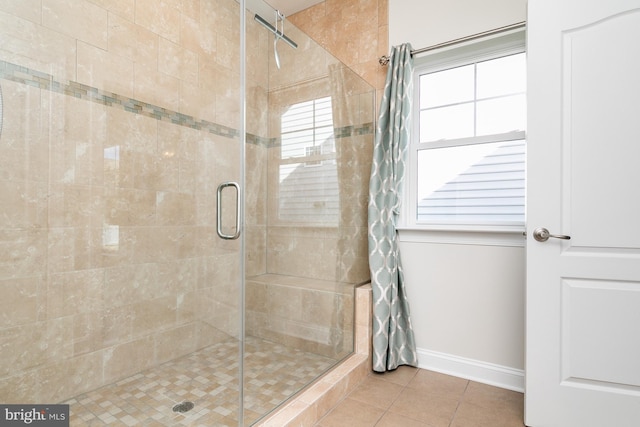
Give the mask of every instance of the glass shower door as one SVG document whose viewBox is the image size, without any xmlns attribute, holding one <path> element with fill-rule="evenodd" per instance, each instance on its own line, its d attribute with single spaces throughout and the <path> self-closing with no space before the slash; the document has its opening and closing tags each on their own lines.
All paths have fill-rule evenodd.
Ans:
<svg viewBox="0 0 640 427">
<path fill-rule="evenodd" d="M 216 207 L 218 184 L 229 181 L 242 183 L 243 143 L 240 7 L 235 0 L 139 0 L 132 2 L 57 0 L 44 2 L 0 2 L 0 90 L 2 94 L 0 155 L 0 289 L 3 294 L 0 324 L 0 403 L 31 404 L 69 403 L 72 425 L 141 425 L 155 421 L 165 425 L 242 425 L 241 406 L 242 283 L 244 262 L 241 239 L 218 239 Z M 224 233 L 236 234 L 237 197 L 232 186 L 222 189 L 221 226 Z"/>
</svg>

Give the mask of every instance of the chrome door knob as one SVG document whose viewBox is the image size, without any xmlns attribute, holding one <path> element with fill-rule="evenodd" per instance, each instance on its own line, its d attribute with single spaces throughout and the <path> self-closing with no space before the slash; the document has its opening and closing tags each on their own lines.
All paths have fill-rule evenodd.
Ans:
<svg viewBox="0 0 640 427">
<path fill-rule="evenodd" d="M 570 236 L 566 235 L 555 235 L 549 233 L 548 229 L 541 227 L 537 227 L 533 232 L 533 236 L 536 241 L 541 242 L 546 242 L 550 238 L 555 238 L 563 240 L 570 240 Z"/>
</svg>

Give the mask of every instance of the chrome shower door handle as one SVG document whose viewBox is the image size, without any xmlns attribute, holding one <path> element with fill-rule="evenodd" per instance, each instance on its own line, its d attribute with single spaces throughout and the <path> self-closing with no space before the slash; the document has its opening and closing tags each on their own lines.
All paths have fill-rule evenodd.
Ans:
<svg viewBox="0 0 640 427">
<path fill-rule="evenodd" d="M 241 200 L 240 193 L 240 187 L 238 183 L 234 182 L 223 182 L 218 186 L 217 191 L 216 212 L 217 210 L 217 233 L 220 238 L 227 240 L 236 240 L 240 235 L 240 210 L 241 206 L 240 201 Z M 225 234 L 222 229 L 222 191 L 227 187 L 234 187 L 236 190 L 236 209 L 235 232 L 234 234 Z"/>
<path fill-rule="evenodd" d="M 541 242 L 546 242 L 550 238 L 554 238 L 564 240 L 569 240 L 572 238 L 567 235 L 555 235 L 549 233 L 548 229 L 541 227 L 537 227 L 533 232 L 533 236 L 536 241 Z"/>
</svg>

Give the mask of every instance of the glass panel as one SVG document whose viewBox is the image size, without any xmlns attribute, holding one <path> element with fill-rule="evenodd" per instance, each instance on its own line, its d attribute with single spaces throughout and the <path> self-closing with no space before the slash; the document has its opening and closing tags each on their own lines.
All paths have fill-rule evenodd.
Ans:
<svg viewBox="0 0 640 427">
<path fill-rule="evenodd" d="M 285 134 L 281 137 L 282 143 L 282 158 L 284 159 L 300 157 L 306 156 L 307 150 L 309 147 L 314 145 L 314 129 L 308 129 Z"/>
<path fill-rule="evenodd" d="M 295 130 L 312 129 L 314 126 L 314 100 L 303 102 L 290 106 L 282 116 L 281 125 L 281 130 L 282 134 L 297 131 Z"/>
<path fill-rule="evenodd" d="M 417 220 L 435 223 L 477 224 L 501 222 L 506 223 L 522 223 L 524 219 L 524 209 L 525 151 L 524 140 L 422 150 L 418 154 L 418 187 Z"/>
<path fill-rule="evenodd" d="M 368 186 L 373 142 L 374 89 L 286 19 L 284 33 L 299 45 L 295 49 L 281 41 L 276 44 L 280 66 L 276 64 L 272 33 L 253 19 L 254 12 L 273 23 L 276 11 L 260 1 L 252 1 L 249 7 L 247 23 L 248 126 L 247 147 L 246 235 L 247 245 L 245 257 L 246 281 L 244 404 L 247 425 L 275 408 L 354 351 L 353 314 L 355 285 L 368 279 L 366 251 L 366 221 Z"/>
<path fill-rule="evenodd" d="M 526 92 L 526 55 L 523 53 L 477 63 L 477 97 L 478 99 Z"/>
<path fill-rule="evenodd" d="M 474 64 L 465 66 L 428 74 L 420 75 L 420 108 L 422 109 L 470 101 L 474 100 Z"/>
<path fill-rule="evenodd" d="M 136 25 L 107 10 L 113 2 L 70 10 L 53 1 L 46 13 L 65 35 L 29 20 L 29 33 L 42 44 L 24 43 L 24 11 L 0 13 L 4 41 L 0 57 L 0 84 L 3 96 L 0 168 L 0 221 L 2 249 L 0 256 L 3 356 L 0 360 L 0 401 L 25 403 L 68 402 L 73 416 L 88 424 L 141 425 L 153 418 L 185 424 L 237 426 L 254 422 L 353 351 L 353 289 L 368 278 L 366 247 L 367 190 L 373 142 L 374 89 L 287 21 L 284 32 L 301 45 L 298 51 L 280 42 L 281 71 L 274 64 L 273 36 L 247 12 L 245 24 L 248 54 L 241 59 L 241 20 L 244 16 L 236 0 L 201 0 L 197 12 L 180 0 L 163 0 L 164 26 L 156 22 L 158 2 L 137 0 Z M 322 215 L 278 219 L 280 170 L 294 165 L 282 157 L 281 118 L 288 107 L 316 99 L 313 144 L 305 146 L 298 163 L 308 170 L 332 169 L 331 177 L 316 177 L 330 196 L 314 199 L 311 206 Z M 216 236 L 217 186 L 229 180 L 242 184 L 244 224 L 241 240 L 222 240 Z M 221 216 L 225 229 L 235 226 L 236 196 L 231 186 L 224 190 Z M 86 44 L 95 12 L 113 19 L 108 40 L 98 37 Z M 246 61 L 246 87 L 241 80 L 241 61 Z M 299 123 L 291 128 L 293 134 L 307 129 Z M 211 49 L 213 39 L 226 48 Z M 246 123 L 240 121 L 246 101 Z M 240 304 L 245 291 L 246 307 Z"/>
<path fill-rule="evenodd" d="M 482 101 L 477 102 L 477 127 L 476 131 L 477 135 L 486 135 L 510 132 L 511 131 L 522 131 L 526 129 L 526 99 L 525 95 L 512 96 Z"/>
<path fill-rule="evenodd" d="M 458 105 L 424 110 L 420 112 L 420 142 L 429 142 L 446 139 L 453 139 L 474 136 L 474 107 L 473 103 L 469 103 Z"/>
<path fill-rule="evenodd" d="M 338 225 L 338 197 L 339 193 L 337 171 L 337 165 L 335 161 L 335 144 L 331 97 L 325 97 L 291 105 L 281 117 L 282 160 L 303 157 L 307 159 L 304 163 L 288 163 L 281 165 L 280 170 L 278 220 L 310 224 Z M 309 129 L 292 132 L 288 129 L 296 129 L 290 123 L 294 121 L 308 123 Z"/>
<path fill-rule="evenodd" d="M 3 48 L 0 52 L 0 84 L 4 97 L 0 165 L 0 274 L 3 350 L 0 359 L 0 403 L 31 403 L 64 402 L 71 405 L 71 425 L 144 425 L 155 419 L 178 424 L 239 426 L 242 250 L 240 241 L 222 241 L 216 237 L 216 188 L 221 181 L 242 181 L 242 145 L 240 57 L 229 52 L 240 52 L 240 8 L 235 0 L 197 1 L 199 14 L 180 0 L 136 1 L 136 24 L 113 12 L 116 2 L 93 2 L 90 7 L 77 7 L 81 2 L 51 2 L 37 14 L 48 14 L 48 27 L 24 19 L 24 7 L 2 8 Z M 225 189 L 224 224 L 235 224 L 235 194 Z M 179 23 L 188 23 L 188 49 L 179 42 Z M 215 52 L 210 43 L 224 38 L 226 49 Z M 38 43 L 31 43 L 24 38 L 27 32 Z M 163 23 L 157 20 L 160 7 Z"/>
</svg>

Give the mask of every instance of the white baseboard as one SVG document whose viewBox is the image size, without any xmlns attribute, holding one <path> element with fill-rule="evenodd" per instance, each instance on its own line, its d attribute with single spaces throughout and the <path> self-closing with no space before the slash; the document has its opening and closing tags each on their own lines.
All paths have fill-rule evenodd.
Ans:
<svg viewBox="0 0 640 427">
<path fill-rule="evenodd" d="M 524 371 L 499 365 L 438 352 L 417 348 L 419 367 L 425 369 L 467 379 L 486 384 L 519 392 L 524 392 Z"/>
</svg>

